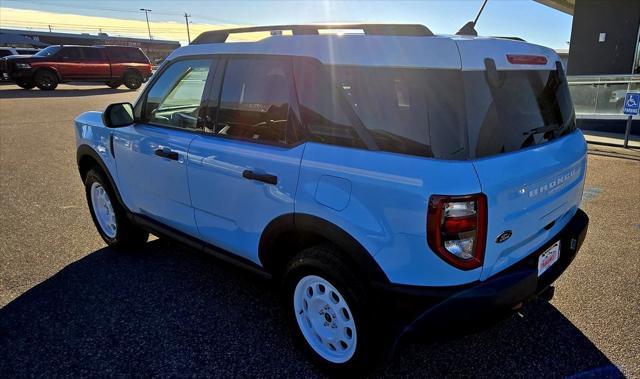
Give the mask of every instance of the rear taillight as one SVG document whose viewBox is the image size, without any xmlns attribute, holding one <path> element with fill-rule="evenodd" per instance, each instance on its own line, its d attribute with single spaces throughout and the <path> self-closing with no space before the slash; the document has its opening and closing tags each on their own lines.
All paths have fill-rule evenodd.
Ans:
<svg viewBox="0 0 640 379">
<path fill-rule="evenodd" d="M 482 266 L 486 241 L 487 217 L 487 201 L 484 193 L 464 196 L 449 196 L 435 195 L 430 197 L 427 218 L 427 238 L 430 248 L 444 260 L 457 268 L 464 270 L 471 270 Z"/>
<path fill-rule="evenodd" d="M 507 54 L 506 56 L 509 63 L 514 64 L 518 64 L 541 65 L 547 65 L 547 59 L 545 56 L 529 55 L 511 54 Z"/>
</svg>

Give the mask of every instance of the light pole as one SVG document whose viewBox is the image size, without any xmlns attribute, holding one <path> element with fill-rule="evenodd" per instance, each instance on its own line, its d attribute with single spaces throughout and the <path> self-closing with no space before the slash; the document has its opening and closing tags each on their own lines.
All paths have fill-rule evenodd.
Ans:
<svg viewBox="0 0 640 379">
<path fill-rule="evenodd" d="M 146 20 L 148 29 L 149 39 L 151 40 L 152 38 L 150 30 L 148 15 L 148 12 L 151 12 L 151 9 L 140 8 L 140 11 L 144 11 L 145 13 Z"/>
<path fill-rule="evenodd" d="M 186 13 L 188 12 L 185 12 L 184 14 L 186 26 L 188 39 L 188 43 L 190 44 L 190 37 L 189 22 L 188 18 L 192 16 Z"/>
</svg>

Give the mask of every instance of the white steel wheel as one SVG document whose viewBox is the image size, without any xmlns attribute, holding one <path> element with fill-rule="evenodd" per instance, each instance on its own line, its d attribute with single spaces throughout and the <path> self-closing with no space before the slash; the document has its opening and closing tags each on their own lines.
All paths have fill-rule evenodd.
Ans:
<svg viewBox="0 0 640 379">
<path fill-rule="evenodd" d="M 300 279 L 295 288 L 293 302 L 297 323 L 304 337 L 312 349 L 324 359 L 330 362 L 338 364 L 346 362 L 354 356 L 357 344 L 357 332 L 353 315 L 343 295 L 330 283 L 321 277 L 314 275 L 309 275 Z"/>
<path fill-rule="evenodd" d="M 116 238 L 117 226 L 116 218 L 111 201 L 110 200 L 108 194 L 100 183 L 94 182 L 91 187 L 91 203 L 95 217 L 103 233 L 110 238 Z"/>
</svg>

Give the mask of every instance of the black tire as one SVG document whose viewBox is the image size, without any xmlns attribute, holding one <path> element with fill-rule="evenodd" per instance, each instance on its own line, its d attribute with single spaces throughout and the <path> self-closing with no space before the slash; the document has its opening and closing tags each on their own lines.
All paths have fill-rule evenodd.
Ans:
<svg viewBox="0 0 640 379">
<path fill-rule="evenodd" d="M 37 87 L 41 90 L 47 91 L 50 90 L 55 90 L 59 83 L 57 76 L 55 73 L 49 70 L 41 70 L 35 73 L 34 82 Z"/>
<path fill-rule="evenodd" d="M 31 89 L 35 87 L 35 85 L 33 82 L 29 81 L 17 81 L 16 84 L 17 85 L 22 88 L 27 90 Z"/>
<path fill-rule="evenodd" d="M 282 297 L 288 321 L 292 327 L 298 343 L 311 359 L 322 369 L 331 375 L 362 375 L 372 372 L 386 362 L 390 356 L 392 339 L 383 317 L 377 317 L 367 289 L 363 282 L 353 274 L 354 272 L 340 257 L 340 252 L 331 245 L 319 245 L 304 250 L 297 255 L 289 262 L 283 278 Z M 344 362 L 336 363 L 324 358 L 309 344 L 297 320 L 298 316 L 295 304 L 296 286 L 312 276 L 316 276 L 325 280 L 335 288 L 346 303 L 352 315 L 355 326 L 355 352 Z M 315 313 L 309 304 L 307 322 L 311 325 L 310 319 Z M 327 317 L 326 312 L 320 317 L 326 317 L 329 323 L 332 316 Z M 299 316 L 304 317 L 302 311 Z M 336 316 L 336 311 L 331 314 Z M 320 333 L 315 333 L 318 338 Z M 341 309 L 337 313 L 339 317 Z M 334 327 L 332 323 L 328 327 Z"/>
<path fill-rule="evenodd" d="M 87 201 L 93 221 L 101 237 L 109 246 L 120 250 L 129 251 L 141 248 L 148 239 L 149 233 L 132 223 L 127 217 L 126 211 L 119 202 L 109 181 L 105 179 L 104 174 L 98 169 L 92 169 L 87 174 L 85 180 L 85 190 Z M 94 183 L 103 188 L 111 204 L 113 212 L 115 216 L 115 234 L 113 235 L 103 229 L 97 217 L 92 199 L 92 190 Z"/>
<path fill-rule="evenodd" d="M 113 81 L 109 81 L 105 83 L 108 87 L 115 89 L 121 86 L 123 82 L 114 80 Z"/>
<path fill-rule="evenodd" d="M 126 87 L 132 90 L 135 90 L 141 87 L 143 80 L 142 76 L 136 71 L 130 71 L 126 73 L 125 74 L 123 78 L 123 82 Z"/>
</svg>

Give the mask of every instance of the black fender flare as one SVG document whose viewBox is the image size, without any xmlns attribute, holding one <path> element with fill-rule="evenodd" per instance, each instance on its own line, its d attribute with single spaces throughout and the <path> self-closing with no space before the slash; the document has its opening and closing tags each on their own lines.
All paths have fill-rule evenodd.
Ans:
<svg viewBox="0 0 640 379">
<path fill-rule="evenodd" d="M 59 83 L 63 83 L 63 79 L 60 73 L 55 67 L 49 66 L 41 66 L 43 67 L 38 67 L 33 73 L 33 77 L 34 79 L 38 72 L 43 71 L 50 71 L 54 73 L 57 78 Z"/>
<path fill-rule="evenodd" d="M 337 246 L 365 277 L 371 283 L 390 283 L 388 278 L 369 252 L 352 236 L 340 227 L 329 221 L 313 215 L 301 213 L 289 213 L 276 218 L 269 223 L 262 233 L 259 244 L 259 258 L 262 265 L 267 271 L 273 273 L 274 265 L 278 258 L 274 250 L 278 237 L 289 232 L 302 232 L 317 235 Z"/>
<path fill-rule="evenodd" d="M 120 78 L 123 82 L 127 74 L 131 74 L 130 73 L 139 75 L 143 80 L 144 82 L 145 78 L 145 77 L 138 69 L 130 67 L 124 70 L 121 77 Z"/>
<path fill-rule="evenodd" d="M 116 195 L 118 201 L 124 208 L 128 210 L 121 196 L 113 178 L 105 163 L 96 151 L 90 146 L 86 144 L 81 144 L 83 145 L 78 146 L 76 156 L 78 167 L 79 172 L 82 180 L 84 180 L 81 163 L 83 159 L 90 158 L 95 161 L 101 170 L 105 175 Z"/>
</svg>

